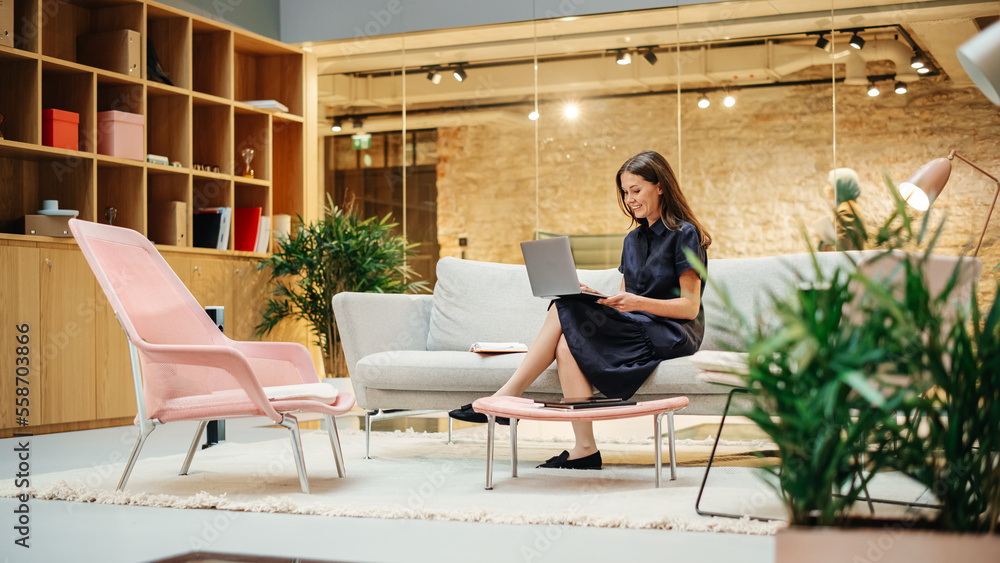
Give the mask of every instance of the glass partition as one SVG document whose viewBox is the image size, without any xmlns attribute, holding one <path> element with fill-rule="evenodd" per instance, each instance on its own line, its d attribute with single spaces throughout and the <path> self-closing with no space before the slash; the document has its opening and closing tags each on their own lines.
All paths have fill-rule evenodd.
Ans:
<svg viewBox="0 0 1000 563">
<path fill-rule="evenodd" d="M 873 227 L 887 216 L 893 204 L 883 174 L 898 182 L 925 162 L 955 149 L 989 171 L 1000 171 L 994 133 L 1000 123 L 995 109 L 971 84 L 954 58 L 954 48 L 997 17 L 981 6 L 877 1 L 831 11 L 829 2 L 807 2 L 779 14 L 769 1 L 745 0 L 586 16 L 570 13 L 511 14 L 511 24 L 432 31 L 367 40 L 362 49 L 346 40 L 342 58 L 320 65 L 320 88 L 330 122 L 339 117 L 343 129 L 324 144 L 326 189 L 340 201 L 362 197 L 368 214 L 391 210 L 412 241 L 422 242 L 423 270 L 430 273 L 438 255 L 516 264 L 522 261 L 517 243 L 544 234 L 571 234 L 588 248 L 612 244 L 631 227 L 615 201 L 614 174 L 624 160 L 642 149 L 658 150 L 669 160 L 694 211 L 713 236 L 712 259 L 802 252 L 829 238 L 838 198 L 828 181 L 831 170 L 851 167 L 859 177 L 856 204 Z M 950 216 L 939 250 L 956 255 L 980 232 L 994 185 L 970 167 L 956 163 L 950 184 L 933 213 Z M 988 231 L 980 255 L 990 270 L 1000 259 L 1000 224 Z M 350 135 L 362 131 L 372 134 L 369 147 L 356 149 Z M 382 182 L 380 189 L 361 183 L 366 174 Z M 592 267 L 609 267 L 608 250 Z M 350 127 L 354 115 L 363 117 L 361 128 Z M 925 74 L 910 64 L 924 60 Z"/>
</svg>

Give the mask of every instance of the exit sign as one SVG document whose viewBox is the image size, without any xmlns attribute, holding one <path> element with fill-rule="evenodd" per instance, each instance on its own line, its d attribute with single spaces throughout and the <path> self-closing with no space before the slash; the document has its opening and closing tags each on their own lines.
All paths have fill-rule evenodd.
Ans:
<svg viewBox="0 0 1000 563">
<path fill-rule="evenodd" d="M 358 150 L 369 149 L 371 144 L 371 134 L 356 134 L 351 136 L 352 142 L 352 146 L 354 150 Z"/>
</svg>

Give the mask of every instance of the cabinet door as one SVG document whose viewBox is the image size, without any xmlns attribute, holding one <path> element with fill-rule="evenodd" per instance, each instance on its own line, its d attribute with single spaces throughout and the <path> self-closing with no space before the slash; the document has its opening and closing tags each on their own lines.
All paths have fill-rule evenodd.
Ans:
<svg viewBox="0 0 1000 563">
<path fill-rule="evenodd" d="M 40 269 L 40 323 L 43 327 L 41 353 L 40 411 L 42 424 L 49 424 L 92 420 L 96 418 L 96 285 L 96 280 L 81 252 L 75 248 L 59 249 L 41 247 L 39 251 L 40 262 L 36 267 Z"/>
<path fill-rule="evenodd" d="M 261 322 L 261 314 L 266 296 L 266 278 L 263 272 L 257 269 L 259 261 L 248 259 L 232 260 L 232 284 L 233 288 L 232 305 L 232 315 L 227 311 L 227 318 L 231 318 L 233 323 L 233 338 L 237 340 L 254 340 L 256 326 Z"/>
<path fill-rule="evenodd" d="M 0 386 L 0 428 L 8 428 L 41 424 L 41 392 L 42 380 L 39 365 L 42 345 L 38 295 L 39 279 L 39 258 L 37 247 L 0 246 L 0 306 Z M 18 388 L 26 389 L 18 395 Z M 19 414 L 21 419 L 22 424 L 18 424 Z"/>
<path fill-rule="evenodd" d="M 127 338 L 99 284 L 95 284 L 96 318 L 96 361 L 97 377 L 96 414 L 98 419 L 105 419 L 134 416 L 137 412 L 135 394 Z"/>
<path fill-rule="evenodd" d="M 202 257 L 191 258 L 191 266 L 189 287 L 193 295 L 203 307 L 216 306 L 224 306 L 224 333 L 233 339 L 233 330 L 230 318 L 233 309 L 232 304 L 233 287 L 234 279 L 231 265 L 228 260 L 222 258 Z"/>
</svg>

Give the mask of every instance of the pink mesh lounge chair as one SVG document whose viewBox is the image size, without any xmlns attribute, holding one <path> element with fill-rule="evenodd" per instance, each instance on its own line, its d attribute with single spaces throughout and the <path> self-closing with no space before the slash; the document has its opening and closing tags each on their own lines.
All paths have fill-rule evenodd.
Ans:
<svg viewBox="0 0 1000 563">
<path fill-rule="evenodd" d="M 320 383 L 309 353 L 303 346 L 294 343 L 240 342 L 229 339 L 217 327 L 151 243 L 137 231 L 73 219 L 70 223 L 71 230 L 96 276 L 128 338 L 138 412 L 136 423 L 141 431 L 116 490 L 123 490 L 147 437 L 158 424 L 182 420 L 201 421 L 179 474 L 186 475 L 207 421 L 262 416 L 290 430 L 301 489 L 308 494 L 309 490 L 295 412 L 312 412 L 324 415 L 340 478 L 344 476 L 343 459 L 334 416 L 346 413 L 355 403 L 351 393 L 337 393 L 331 386 Z"/>
</svg>

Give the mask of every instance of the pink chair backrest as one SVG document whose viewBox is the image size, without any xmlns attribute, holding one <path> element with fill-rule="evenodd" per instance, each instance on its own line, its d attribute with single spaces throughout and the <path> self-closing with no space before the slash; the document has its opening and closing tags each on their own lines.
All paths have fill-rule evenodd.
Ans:
<svg viewBox="0 0 1000 563">
<path fill-rule="evenodd" d="M 141 341 L 157 344 L 224 344 L 227 340 L 148 239 L 133 230 L 74 219 L 70 221 L 71 230 L 106 295 L 132 341 L 138 346 Z"/>
</svg>

